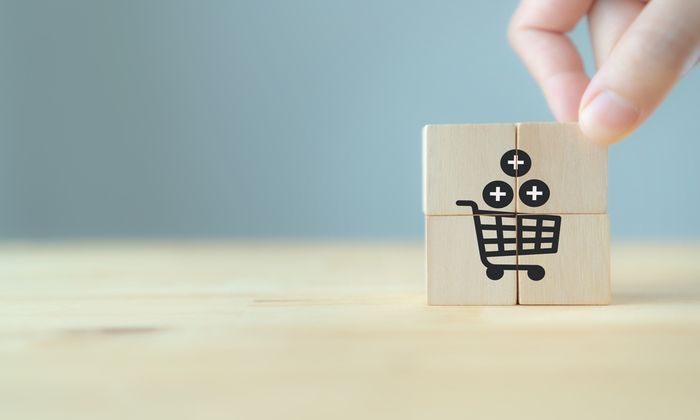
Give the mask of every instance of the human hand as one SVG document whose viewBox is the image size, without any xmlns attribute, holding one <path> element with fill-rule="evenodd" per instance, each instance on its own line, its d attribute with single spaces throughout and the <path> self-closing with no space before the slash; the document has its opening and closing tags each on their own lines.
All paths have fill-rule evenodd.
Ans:
<svg viewBox="0 0 700 420">
<path fill-rule="evenodd" d="M 558 121 L 578 121 L 583 134 L 594 141 L 609 144 L 621 140 L 647 119 L 684 73 L 691 69 L 700 59 L 700 0 L 522 0 L 511 21 L 509 32 L 510 42 L 542 89 L 552 112 Z M 584 70 L 582 61 L 576 48 L 566 35 L 587 14 L 590 34 L 598 71 L 590 81 Z"/>
</svg>

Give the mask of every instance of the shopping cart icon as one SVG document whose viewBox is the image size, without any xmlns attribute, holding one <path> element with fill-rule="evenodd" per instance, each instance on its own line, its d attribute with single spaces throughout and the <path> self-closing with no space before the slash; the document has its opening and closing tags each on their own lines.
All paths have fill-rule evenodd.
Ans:
<svg viewBox="0 0 700 420">
<path fill-rule="evenodd" d="M 502 278 L 505 270 L 526 270 L 529 278 L 534 281 L 541 280 L 545 274 L 544 266 L 536 265 L 506 264 L 494 264 L 489 260 L 499 257 L 522 255 L 555 254 L 558 250 L 561 216 L 547 215 L 536 215 L 518 214 L 509 212 L 480 210 L 476 202 L 468 200 L 459 200 L 455 203 L 459 206 L 468 206 L 472 208 L 475 227 L 481 262 L 486 268 L 486 274 L 489 279 L 496 280 Z"/>
</svg>

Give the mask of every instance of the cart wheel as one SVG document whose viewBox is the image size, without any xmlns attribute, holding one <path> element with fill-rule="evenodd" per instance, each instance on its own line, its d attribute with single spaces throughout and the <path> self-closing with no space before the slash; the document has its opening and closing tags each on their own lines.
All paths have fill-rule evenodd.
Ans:
<svg viewBox="0 0 700 420">
<path fill-rule="evenodd" d="M 492 280 L 498 280 L 503 277 L 504 274 L 504 270 L 496 267 L 488 267 L 486 271 L 487 277 Z"/>
<path fill-rule="evenodd" d="M 527 270 L 528 276 L 531 280 L 535 281 L 539 281 L 540 280 L 544 277 L 545 273 L 545 271 L 543 267 L 539 266 L 535 266 L 535 267 L 530 268 Z"/>
</svg>

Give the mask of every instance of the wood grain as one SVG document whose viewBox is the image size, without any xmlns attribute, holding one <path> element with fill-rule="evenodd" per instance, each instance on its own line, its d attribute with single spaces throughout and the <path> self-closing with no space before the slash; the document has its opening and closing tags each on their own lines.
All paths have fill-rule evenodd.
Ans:
<svg viewBox="0 0 700 420">
<path fill-rule="evenodd" d="M 7 244 L 0 249 L 0 419 L 330 419 L 522 418 L 527 419 L 696 419 L 700 408 L 696 385 L 700 372 L 700 243 L 659 242 L 619 244 L 612 251 L 613 303 L 609 306 L 429 306 L 425 305 L 424 250 L 420 243 L 369 244 L 313 243 L 99 243 Z"/>
<path fill-rule="evenodd" d="M 440 125 L 426 125 L 423 131 L 423 187 L 424 193 L 423 206 L 425 215 L 472 215 L 471 207 L 460 207 L 455 205 L 456 200 L 472 200 L 479 204 L 480 209 L 487 207 L 482 199 L 482 191 L 489 182 L 498 180 L 506 182 L 515 192 L 515 179 L 504 174 L 500 166 L 501 156 L 508 151 L 515 149 L 515 123 L 502 124 Z M 498 210 L 515 212 L 515 199 L 509 205 Z"/>
<path fill-rule="evenodd" d="M 539 265 L 545 268 L 545 278 L 537 281 L 530 280 L 524 270 L 519 272 L 519 304 L 542 304 L 573 305 L 577 304 L 604 305 L 610 303 L 610 270 L 609 225 L 608 215 L 562 215 L 558 250 L 556 254 L 518 255 L 518 265 Z"/>
<path fill-rule="evenodd" d="M 480 260 L 475 229 L 474 216 L 426 216 L 426 269 L 427 293 L 428 303 L 432 305 L 515 305 L 517 301 L 517 276 L 515 271 L 506 271 L 500 280 L 491 280 L 486 275 L 486 268 Z M 511 256 L 492 258 L 492 264 L 516 265 L 516 255 Z"/>
<path fill-rule="evenodd" d="M 523 204 L 517 195 L 517 211 L 525 213 L 552 214 L 600 214 L 607 213 L 607 147 L 592 142 L 584 138 L 576 123 L 520 123 L 517 127 L 517 139 L 518 149 L 526 152 L 532 160 L 532 168 L 525 174 L 517 177 L 518 190 L 527 180 L 536 179 L 544 181 L 550 189 L 550 198 L 544 205 L 537 207 L 530 207 Z"/>
</svg>

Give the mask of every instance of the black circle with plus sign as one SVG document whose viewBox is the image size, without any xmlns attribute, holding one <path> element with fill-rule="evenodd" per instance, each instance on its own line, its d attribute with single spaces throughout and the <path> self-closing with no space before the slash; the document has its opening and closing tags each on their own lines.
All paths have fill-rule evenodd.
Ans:
<svg viewBox="0 0 700 420">
<path fill-rule="evenodd" d="M 514 195 L 512 187 L 507 183 L 503 181 L 492 181 L 486 185 L 482 193 L 482 198 L 487 205 L 494 208 L 502 208 L 508 205 L 512 202 Z"/>
<path fill-rule="evenodd" d="M 535 179 L 531 179 L 522 184 L 519 190 L 519 195 L 521 202 L 530 207 L 537 207 L 541 206 L 547 202 L 550 195 L 550 191 L 546 183 L 541 180 Z"/>
<path fill-rule="evenodd" d="M 501 168 L 506 174 L 512 177 L 521 176 L 525 175 L 531 169 L 531 159 L 527 153 L 522 150 L 513 149 L 505 153 L 502 157 L 500 162 Z"/>
</svg>

